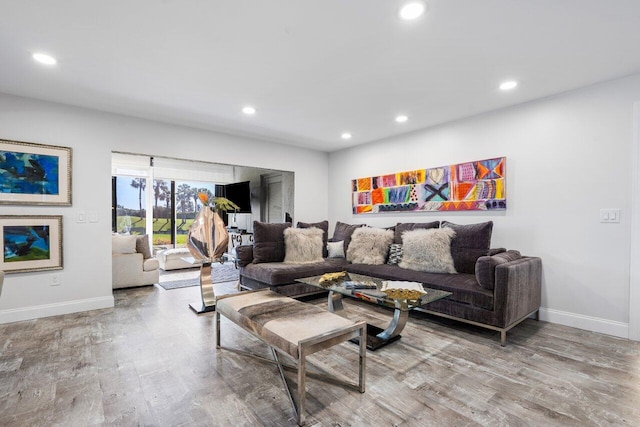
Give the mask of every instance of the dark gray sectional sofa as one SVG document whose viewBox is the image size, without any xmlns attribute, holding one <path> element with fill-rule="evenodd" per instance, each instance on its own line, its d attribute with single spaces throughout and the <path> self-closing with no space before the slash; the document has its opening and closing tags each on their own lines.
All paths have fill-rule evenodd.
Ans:
<svg viewBox="0 0 640 427">
<path fill-rule="evenodd" d="M 318 293 L 317 289 L 295 282 L 299 278 L 318 275 L 330 272 L 342 271 L 373 276 L 388 280 L 413 281 L 423 283 L 426 287 L 452 292 L 450 297 L 429 304 L 420 310 L 427 313 L 473 324 L 500 332 L 502 345 L 506 344 L 506 332 L 526 318 L 532 315 L 537 316 L 541 301 L 541 258 L 521 255 L 518 251 L 488 248 L 487 231 L 490 239 L 492 223 L 464 226 L 443 222 L 443 226 L 455 228 L 459 235 L 451 242 L 451 250 L 458 274 L 433 273 L 411 270 L 388 264 L 377 265 L 348 263 L 345 258 L 327 258 L 314 264 L 286 264 L 278 261 L 254 262 L 254 246 L 239 246 L 237 250 L 241 287 L 247 289 L 270 288 L 286 295 L 295 297 Z M 416 228 L 433 228 L 439 226 L 439 222 L 398 224 L 394 227 L 396 234 L 394 242 L 401 241 L 402 232 Z M 332 241 L 344 241 L 347 248 L 350 235 L 357 226 L 338 222 Z M 315 224 L 319 228 L 328 228 L 326 222 Z M 279 250 L 269 247 L 271 252 Z"/>
</svg>

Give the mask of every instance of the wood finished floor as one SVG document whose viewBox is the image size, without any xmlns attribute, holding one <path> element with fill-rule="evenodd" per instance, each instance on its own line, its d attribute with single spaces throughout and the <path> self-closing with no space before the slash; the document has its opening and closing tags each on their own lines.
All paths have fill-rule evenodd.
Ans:
<svg viewBox="0 0 640 427">
<path fill-rule="evenodd" d="M 213 313 L 196 316 L 187 306 L 199 297 L 198 287 L 167 291 L 156 286 L 115 291 L 116 307 L 108 309 L 0 325 L 0 426 L 81 426 L 102 425 L 125 426 L 295 426 L 292 410 L 275 367 L 225 350 L 215 351 Z M 424 315 L 411 316 L 400 341 L 367 356 L 367 390 L 364 394 L 311 379 L 307 379 L 307 425 L 330 426 L 563 426 L 640 425 L 640 343 L 529 319 L 508 334 L 508 347 L 500 347 L 497 333 Z M 346 343 L 309 357 L 316 366 L 353 379 L 358 347 Z M 221 327 L 223 345 L 248 350 L 267 356 L 269 351 L 255 339 L 223 318 Z M 359 302 L 345 301 L 349 316 L 386 327 L 392 312 Z M 310 301 L 326 308 L 325 298 Z"/>
</svg>

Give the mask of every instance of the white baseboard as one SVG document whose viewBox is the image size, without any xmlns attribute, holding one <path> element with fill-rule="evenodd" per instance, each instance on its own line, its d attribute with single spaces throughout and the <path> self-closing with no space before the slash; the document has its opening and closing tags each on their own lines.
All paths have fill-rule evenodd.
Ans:
<svg viewBox="0 0 640 427">
<path fill-rule="evenodd" d="M 13 309 L 0 310 L 0 324 L 29 320 L 47 317 L 92 310 L 108 308 L 114 307 L 114 299 L 112 295 L 105 297 L 94 298 L 64 302 L 62 303 L 50 304 Z"/>
<path fill-rule="evenodd" d="M 552 309 L 540 308 L 540 320 L 542 320 L 563 325 L 591 331 L 610 335 L 622 338 L 629 338 L 629 324 L 625 323 L 571 313 Z"/>
</svg>

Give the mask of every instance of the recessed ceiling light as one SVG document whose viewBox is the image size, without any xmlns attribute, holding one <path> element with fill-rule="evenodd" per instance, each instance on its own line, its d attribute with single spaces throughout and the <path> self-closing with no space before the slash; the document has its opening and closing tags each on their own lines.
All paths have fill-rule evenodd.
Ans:
<svg viewBox="0 0 640 427">
<path fill-rule="evenodd" d="M 342 133 L 341 138 L 345 140 L 351 139 L 352 135 L 350 133 L 346 132 L 344 133 Z"/>
<path fill-rule="evenodd" d="M 408 119 L 409 118 L 405 115 L 400 115 L 395 118 L 395 121 L 399 123 L 403 123 L 407 121 Z"/>
<path fill-rule="evenodd" d="M 247 115 L 252 115 L 256 113 L 256 109 L 254 107 L 250 106 L 245 106 L 242 110 L 243 113 Z"/>
<path fill-rule="evenodd" d="M 55 65 L 58 61 L 53 57 L 49 55 L 42 53 L 33 53 L 32 56 L 33 59 L 38 62 L 47 65 Z"/>
<path fill-rule="evenodd" d="M 406 4 L 401 8 L 399 13 L 400 17 L 404 20 L 413 20 L 418 18 L 424 13 L 425 9 L 425 4 L 421 2 L 412 2 Z"/>
<path fill-rule="evenodd" d="M 516 81 L 506 81 L 501 84 L 500 84 L 499 88 L 504 91 L 513 89 L 518 86 L 518 82 Z"/>
</svg>

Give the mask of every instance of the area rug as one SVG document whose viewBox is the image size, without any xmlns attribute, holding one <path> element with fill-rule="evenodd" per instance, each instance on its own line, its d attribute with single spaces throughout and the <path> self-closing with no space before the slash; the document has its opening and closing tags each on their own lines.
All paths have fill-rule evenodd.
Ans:
<svg viewBox="0 0 640 427">
<path fill-rule="evenodd" d="M 170 271 L 161 273 L 160 278 L 159 285 L 166 290 L 175 289 L 199 285 L 200 270 L 199 269 L 178 270 Z M 213 284 L 218 283 L 236 281 L 239 279 L 239 274 L 233 263 L 224 263 L 226 264 L 213 263 L 211 273 Z"/>
</svg>

